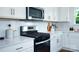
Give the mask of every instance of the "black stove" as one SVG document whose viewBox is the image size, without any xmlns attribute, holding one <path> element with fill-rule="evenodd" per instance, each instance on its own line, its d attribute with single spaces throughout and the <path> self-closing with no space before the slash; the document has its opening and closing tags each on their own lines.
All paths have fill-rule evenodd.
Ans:
<svg viewBox="0 0 79 59">
<path fill-rule="evenodd" d="M 38 30 L 27 31 L 23 31 L 21 26 L 20 31 L 20 35 L 23 36 L 34 38 L 35 38 L 34 41 L 34 52 L 50 52 L 50 34 L 48 33 L 44 33 L 36 31 Z"/>
<path fill-rule="evenodd" d="M 28 31 L 26 32 L 25 32 L 21 35 L 23 36 L 32 37 L 30 38 L 35 38 L 35 42 L 43 41 L 49 39 L 50 38 L 50 34 L 49 33 L 45 33 L 34 31 Z"/>
</svg>

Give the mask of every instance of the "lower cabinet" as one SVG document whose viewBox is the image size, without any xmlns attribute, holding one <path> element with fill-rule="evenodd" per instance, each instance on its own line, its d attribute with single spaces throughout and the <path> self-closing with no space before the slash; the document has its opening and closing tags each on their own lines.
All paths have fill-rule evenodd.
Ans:
<svg viewBox="0 0 79 59">
<path fill-rule="evenodd" d="M 32 40 L 29 41 L 31 42 L 24 41 L 26 42 L 19 43 L 11 46 L 5 47 L 0 49 L 0 52 L 23 52 L 21 51 L 29 52 L 33 52 L 34 51 L 33 48 L 33 44 L 34 44 Z"/>
<path fill-rule="evenodd" d="M 62 34 L 58 36 L 57 39 L 57 51 L 60 51 L 62 48 L 62 42 L 63 38 L 62 40 Z"/>
<path fill-rule="evenodd" d="M 21 52 L 34 52 L 34 48 L 33 47 L 29 47 L 31 48 L 25 49 Z"/>
<path fill-rule="evenodd" d="M 63 48 L 70 48 L 70 43 L 69 34 L 66 32 L 64 32 L 63 39 Z"/>
<path fill-rule="evenodd" d="M 52 52 L 56 52 L 57 50 L 57 38 L 53 36 L 50 38 L 50 51 Z"/>
<path fill-rule="evenodd" d="M 69 32 L 64 34 L 67 34 L 65 35 L 63 43 L 64 44 L 63 48 L 64 47 L 71 50 L 75 51 L 79 51 L 79 33 L 77 32 Z M 67 37 L 67 38 L 66 39 L 66 37 Z"/>
<path fill-rule="evenodd" d="M 50 42 L 51 40 L 50 46 L 50 50 L 51 52 L 55 52 L 59 51 L 62 47 L 62 35 L 55 35 L 51 34 Z"/>
</svg>

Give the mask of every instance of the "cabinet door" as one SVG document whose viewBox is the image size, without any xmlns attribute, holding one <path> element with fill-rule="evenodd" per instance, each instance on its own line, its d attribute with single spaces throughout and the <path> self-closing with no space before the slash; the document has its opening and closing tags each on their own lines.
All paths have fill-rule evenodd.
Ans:
<svg viewBox="0 0 79 59">
<path fill-rule="evenodd" d="M 34 48 L 33 47 L 29 47 L 31 48 L 25 49 L 21 52 L 34 52 Z"/>
<path fill-rule="evenodd" d="M 69 45 L 71 49 L 78 50 L 79 50 L 79 33 L 69 33 L 69 35 L 70 45 Z"/>
<path fill-rule="evenodd" d="M 50 21 L 51 16 L 52 16 L 51 12 L 52 12 L 50 7 L 46 7 L 45 9 L 44 7 L 44 20 L 47 21 L 45 20 Z"/>
<path fill-rule="evenodd" d="M 20 43 L 12 45 L 13 46 L 9 46 L 2 48 L 0 48 L 0 52 L 20 52 L 26 49 L 27 49 L 27 50 L 27 52 L 32 50 L 33 51 L 33 44 L 34 44 L 32 40 L 29 41 L 31 42 L 26 42 L 28 41 Z M 30 48 L 32 49 L 30 50 L 28 50 Z"/>
<path fill-rule="evenodd" d="M 26 16 L 25 7 L 0 7 L 0 18 L 7 18 L 20 19 L 26 19 Z"/>
<path fill-rule="evenodd" d="M 45 19 L 43 20 L 50 21 L 55 21 L 59 18 L 57 18 L 58 16 L 58 12 L 56 11 L 58 11 L 57 7 L 46 7 L 45 9 L 44 7 Z"/>
<path fill-rule="evenodd" d="M 52 52 L 56 52 L 57 50 L 57 40 L 56 36 L 54 36 L 52 35 L 50 39 L 50 51 Z"/>
<path fill-rule="evenodd" d="M 59 21 L 68 21 L 69 19 L 69 8 L 67 7 L 59 7 L 58 12 L 59 17 Z"/>
<path fill-rule="evenodd" d="M 11 8 L 9 7 L 0 7 L 0 18 L 10 18 L 11 16 Z"/>
<path fill-rule="evenodd" d="M 62 35 L 58 35 L 57 38 L 57 51 L 61 50 L 62 46 Z"/>
<path fill-rule="evenodd" d="M 64 31 L 63 38 L 63 47 L 69 47 L 70 43 L 69 39 L 68 38 L 69 34 L 65 32 Z"/>
<path fill-rule="evenodd" d="M 17 19 L 26 19 L 26 11 L 25 7 L 16 7 L 12 8 L 15 10 L 13 10 L 14 18 Z"/>
<path fill-rule="evenodd" d="M 62 40 L 62 35 L 64 34 L 54 34 L 56 35 L 51 35 L 51 51 L 54 52 L 59 51 L 62 47 L 63 42 L 62 44 L 63 41 Z"/>
<path fill-rule="evenodd" d="M 79 33 L 69 32 L 68 34 L 67 32 L 64 40 L 63 43 L 64 44 L 63 47 L 68 48 L 74 50 L 79 50 Z"/>
<path fill-rule="evenodd" d="M 69 20 L 71 24 L 76 24 L 75 14 L 74 11 L 75 13 L 75 8 L 73 7 L 69 7 Z"/>
</svg>

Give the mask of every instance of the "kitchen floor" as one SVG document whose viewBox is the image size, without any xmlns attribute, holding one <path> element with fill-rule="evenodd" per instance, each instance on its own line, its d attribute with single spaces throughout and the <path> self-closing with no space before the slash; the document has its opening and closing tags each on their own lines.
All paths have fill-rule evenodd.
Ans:
<svg viewBox="0 0 79 59">
<path fill-rule="evenodd" d="M 58 52 L 73 52 L 73 51 L 62 49 Z"/>
</svg>

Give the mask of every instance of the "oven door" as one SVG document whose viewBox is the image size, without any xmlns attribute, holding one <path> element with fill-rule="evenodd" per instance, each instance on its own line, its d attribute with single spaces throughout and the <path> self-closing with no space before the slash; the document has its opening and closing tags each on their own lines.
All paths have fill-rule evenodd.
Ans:
<svg viewBox="0 0 79 59">
<path fill-rule="evenodd" d="M 34 52 L 50 52 L 50 40 L 49 39 L 41 42 L 39 42 L 34 44 Z"/>
</svg>

